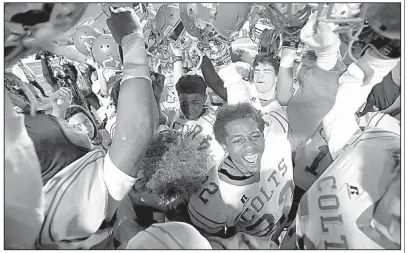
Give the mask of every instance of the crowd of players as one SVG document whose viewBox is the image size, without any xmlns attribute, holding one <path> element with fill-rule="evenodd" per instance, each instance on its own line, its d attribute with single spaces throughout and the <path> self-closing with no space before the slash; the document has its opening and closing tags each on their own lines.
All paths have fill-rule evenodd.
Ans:
<svg viewBox="0 0 408 253">
<path fill-rule="evenodd" d="M 199 50 L 200 64 L 196 69 L 186 68 L 186 56 L 182 49 L 170 43 L 168 50 L 172 60 L 170 71 L 155 67 L 145 48 L 147 43 L 140 19 L 132 8 L 109 8 L 110 16 L 107 23 L 112 36 L 120 48 L 121 71 L 116 71 L 88 58 L 84 63 L 54 53 L 46 35 L 72 27 L 83 13 L 84 4 L 5 4 L 6 32 L 5 64 L 12 69 L 5 74 L 5 247 L 9 249 L 401 249 L 400 98 L 400 32 L 374 28 L 389 25 L 384 17 L 370 23 L 374 36 L 365 38 L 370 46 L 363 51 L 356 61 L 345 62 L 339 55 L 344 44 L 330 23 L 318 22 L 318 11 L 312 12 L 296 37 L 308 48 L 300 52 L 292 36 L 279 49 L 279 55 L 273 52 L 252 53 L 243 49 L 230 49 L 215 57 Z M 48 97 L 31 70 L 21 59 L 35 53 L 41 64 L 44 78 L 53 91 Z M 51 108 L 42 110 L 37 104 L 49 99 Z M 26 33 L 11 25 L 19 24 L 33 33 Z M 390 4 L 390 9 L 396 12 L 400 4 Z M 31 24 L 27 24 L 24 15 L 29 15 Z M 49 14 L 49 21 L 38 18 Z M 28 41 L 31 35 L 37 42 Z M 33 88 L 40 90 L 41 98 Z"/>
</svg>

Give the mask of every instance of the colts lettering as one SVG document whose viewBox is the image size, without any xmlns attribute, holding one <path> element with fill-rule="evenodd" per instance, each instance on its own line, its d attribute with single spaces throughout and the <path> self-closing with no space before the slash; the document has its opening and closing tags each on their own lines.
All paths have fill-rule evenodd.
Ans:
<svg viewBox="0 0 408 253">
<path fill-rule="evenodd" d="M 330 228 L 336 227 L 335 228 L 337 231 L 343 224 L 343 219 L 341 215 L 338 215 L 338 211 L 340 204 L 338 197 L 334 194 L 326 194 L 319 196 L 318 201 L 319 209 L 331 216 L 320 216 L 322 230 L 323 234 L 330 235 Z M 318 189 L 321 193 L 325 189 L 329 191 L 337 190 L 336 180 L 333 176 L 329 176 L 322 179 L 318 182 Z M 324 241 L 325 249 L 348 249 L 348 247 L 346 235 L 340 235 L 339 239 L 341 242 Z M 326 226 L 329 224 L 333 225 L 330 227 Z"/>
<path fill-rule="evenodd" d="M 251 199 L 246 206 L 240 217 L 245 223 L 251 223 L 251 225 L 247 226 L 246 229 L 248 231 L 256 230 L 254 231 L 264 232 L 261 236 L 268 236 L 274 232 L 272 231 L 276 231 L 275 226 L 276 220 L 274 216 L 269 212 L 259 217 L 260 213 L 268 202 L 272 199 L 281 184 L 282 180 L 281 178 L 284 176 L 287 170 L 287 166 L 285 163 L 284 159 L 282 159 L 277 166 L 279 170 L 274 170 L 267 179 L 268 184 L 269 182 L 269 187 L 261 187 L 259 190 L 259 194 Z M 285 201 L 288 196 L 293 197 L 294 185 L 293 181 L 287 181 L 280 191 L 279 195 L 276 199 L 278 203 L 275 204 L 280 205 L 284 203 L 292 202 L 289 199 Z M 267 226 L 264 225 L 264 221 L 267 222 Z M 288 194 L 289 191 L 292 194 Z M 258 218 L 258 220 L 254 220 Z"/>
</svg>

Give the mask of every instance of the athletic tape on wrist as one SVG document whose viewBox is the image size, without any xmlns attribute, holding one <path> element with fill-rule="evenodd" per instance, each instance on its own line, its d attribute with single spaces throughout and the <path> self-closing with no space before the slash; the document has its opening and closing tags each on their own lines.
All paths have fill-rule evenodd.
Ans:
<svg viewBox="0 0 408 253">
<path fill-rule="evenodd" d="M 147 80 L 151 83 L 150 74 L 150 68 L 148 64 L 148 60 L 147 55 L 145 50 L 143 37 L 140 36 L 140 33 L 133 33 L 127 35 L 122 38 L 123 57 L 123 61 L 124 69 L 121 84 L 125 81 L 129 79 L 138 78 L 143 78 Z"/>
<path fill-rule="evenodd" d="M 316 49 L 315 51 L 317 58 L 316 62 L 316 66 L 324 70 L 331 70 L 337 63 L 337 57 L 340 45 L 340 39 L 333 44 L 323 49 Z"/>
<path fill-rule="evenodd" d="M 283 49 L 281 57 L 280 66 L 280 67 L 285 68 L 289 68 L 293 67 L 294 62 L 296 54 L 296 50 L 292 49 Z"/>
</svg>

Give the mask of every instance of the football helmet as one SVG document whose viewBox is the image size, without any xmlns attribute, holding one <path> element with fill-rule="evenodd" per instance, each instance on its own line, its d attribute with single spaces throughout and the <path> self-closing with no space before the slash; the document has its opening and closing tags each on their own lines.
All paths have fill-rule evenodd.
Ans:
<svg viewBox="0 0 408 253">
<path fill-rule="evenodd" d="M 312 11 L 311 7 L 305 3 L 272 3 L 263 5 L 270 11 L 266 13 L 271 23 L 275 26 L 277 30 L 282 32 L 288 35 L 294 35 L 299 33 L 302 28 L 306 23 Z"/>
<path fill-rule="evenodd" d="M 373 30 L 385 37 L 395 40 L 400 40 L 401 34 L 401 3 L 371 3 L 368 7 L 366 17 L 367 15 L 367 20 Z"/>
<path fill-rule="evenodd" d="M 365 44 L 387 57 L 394 58 L 399 57 L 400 53 L 401 7 L 401 3 L 339 3 L 331 4 L 319 3 L 317 18 L 318 22 L 325 22 L 334 24 L 338 27 L 334 31 L 340 33 L 346 33 L 345 37 L 348 42 L 347 51 L 348 56 L 354 61 L 357 59 L 353 56 L 353 50 Z M 366 51 L 363 48 L 361 52 Z"/>
<path fill-rule="evenodd" d="M 81 53 L 87 56 L 89 56 L 92 52 L 92 46 L 97 37 L 98 37 L 103 34 L 102 33 L 102 32 L 93 27 L 85 25 L 77 28 L 74 34 L 74 44 L 76 49 Z"/>
<path fill-rule="evenodd" d="M 251 9 L 251 3 L 180 3 L 180 17 L 187 32 L 194 37 L 198 38 L 201 42 L 206 42 L 214 40 L 229 44 L 237 38 L 240 30 L 246 22 Z"/>
<path fill-rule="evenodd" d="M 159 8 L 155 17 L 153 28 L 156 30 L 160 37 L 159 43 L 164 40 L 170 37 L 175 41 L 176 41 L 183 31 L 184 27 L 180 19 L 180 15 L 179 6 L 177 3 L 165 3 Z"/>
<path fill-rule="evenodd" d="M 5 40 L 5 66 L 9 66 L 24 57 L 26 57 L 39 51 L 54 41 L 65 32 L 74 26 L 82 16 L 86 9 L 87 4 L 83 3 L 19 3 L 4 3 L 5 23 L 5 28 L 4 32 Z"/>
<path fill-rule="evenodd" d="M 92 48 L 92 54 L 95 61 L 103 66 L 103 67 L 118 70 L 120 70 L 122 67 L 119 51 L 119 46 L 114 40 L 113 36 L 109 34 L 103 34 L 98 37 L 94 42 Z"/>
<path fill-rule="evenodd" d="M 170 59 L 169 47 L 169 43 L 172 42 L 177 47 L 181 49 L 186 49 L 188 45 L 185 45 L 186 40 L 184 40 L 184 27 L 180 19 L 179 8 L 178 4 L 165 3 L 159 7 L 153 23 L 153 29 L 149 37 L 148 43 L 148 50 L 154 54 L 162 60 L 167 61 Z"/>
<path fill-rule="evenodd" d="M 249 26 L 250 24 L 249 36 L 252 41 L 257 44 L 260 45 L 262 40 L 262 33 L 266 30 L 270 30 L 274 32 L 274 37 L 273 41 L 280 39 L 281 35 L 276 29 L 276 28 L 272 23 L 270 19 L 269 11 L 265 6 L 259 5 L 254 4 L 249 17 Z"/>
</svg>

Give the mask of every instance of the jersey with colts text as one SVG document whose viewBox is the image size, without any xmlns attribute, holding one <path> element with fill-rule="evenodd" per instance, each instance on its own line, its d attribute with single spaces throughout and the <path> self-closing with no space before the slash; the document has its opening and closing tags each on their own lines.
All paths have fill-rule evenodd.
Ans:
<svg viewBox="0 0 408 253">
<path fill-rule="evenodd" d="M 375 225 L 377 221 L 385 220 L 388 222 L 381 222 L 387 226 L 393 219 L 387 207 L 378 205 L 394 181 L 400 181 L 400 173 L 394 155 L 400 148 L 400 135 L 377 128 L 371 128 L 362 133 L 355 135 L 349 142 L 347 146 L 331 165 L 308 190 L 300 202 L 296 222 L 297 243 L 299 248 L 306 249 L 401 249 L 400 245 L 382 233 L 379 225 Z"/>
<path fill-rule="evenodd" d="M 191 196 L 189 203 L 189 212 L 191 220 L 196 227 L 209 234 L 216 234 L 228 227 L 235 227 L 238 232 L 244 232 L 250 235 L 269 238 L 275 241 L 283 229 L 293 200 L 293 171 L 291 157 L 291 146 L 287 138 L 288 126 L 286 119 L 282 119 L 279 115 L 268 115 L 268 126 L 265 136 L 265 149 L 261 161 L 261 167 L 259 172 L 249 177 L 237 177 L 228 172 L 236 168 L 229 155 L 217 166 L 210 170 L 206 179 L 202 184 L 201 190 Z"/>
</svg>

